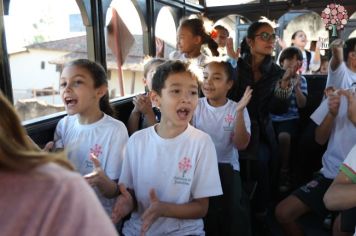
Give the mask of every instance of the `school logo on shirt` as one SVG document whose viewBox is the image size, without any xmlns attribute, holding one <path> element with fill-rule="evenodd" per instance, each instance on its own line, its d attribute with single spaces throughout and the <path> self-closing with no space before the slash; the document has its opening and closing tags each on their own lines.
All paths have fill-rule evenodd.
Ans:
<svg viewBox="0 0 356 236">
<path fill-rule="evenodd" d="M 186 173 L 192 168 L 191 161 L 192 160 L 188 157 L 183 157 L 178 164 L 178 168 L 180 175 L 174 177 L 174 183 L 176 184 L 180 184 L 189 185 L 191 181 L 191 179 L 185 177 Z"/>
<path fill-rule="evenodd" d="M 225 122 L 224 123 L 223 127 L 224 131 L 233 131 L 233 124 L 234 120 L 235 120 L 233 115 L 229 114 L 227 114 L 224 119 Z"/>
</svg>

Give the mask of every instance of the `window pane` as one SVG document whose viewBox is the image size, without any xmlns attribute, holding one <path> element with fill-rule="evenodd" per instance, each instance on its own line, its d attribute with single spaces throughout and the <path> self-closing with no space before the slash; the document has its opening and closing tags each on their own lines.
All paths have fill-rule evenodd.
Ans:
<svg viewBox="0 0 356 236">
<path fill-rule="evenodd" d="M 156 23 L 156 29 L 155 33 L 156 37 L 164 41 L 164 58 L 168 58 L 170 53 L 176 50 L 176 31 L 177 31 L 174 19 L 169 9 L 169 7 L 163 7 L 158 14 L 157 20 Z"/>
<path fill-rule="evenodd" d="M 86 40 L 86 33 L 78 7 L 75 1 L 71 0 L 11 0 L 10 4 L 9 15 L 5 17 L 5 30 L 7 41 L 14 98 L 14 104 L 23 121 L 47 115 L 65 110 L 59 95 L 59 78 L 62 66 L 64 62 L 74 57 L 87 57 Z"/>
<path fill-rule="evenodd" d="M 206 0 L 206 4 L 208 7 L 215 6 L 223 6 L 230 5 L 247 4 L 256 3 L 260 3 L 260 0 Z"/>
<path fill-rule="evenodd" d="M 199 5 L 199 0 L 186 0 L 186 2 L 187 2 Z"/>
<path fill-rule="evenodd" d="M 110 77 L 109 78 L 109 90 L 110 98 L 114 98 L 122 96 L 144 92 L 143 75 L 143 61 L 144 57 L 143 48 L 143 36 L 140 18 L 136 9 L 130 0 L 115 0 L 111 2 L 111 7 L 108 9 L 106 22 L 107 50 L 107 66 Z M 121 65 L 121 75 L 119 68 Z"/>
</svg>

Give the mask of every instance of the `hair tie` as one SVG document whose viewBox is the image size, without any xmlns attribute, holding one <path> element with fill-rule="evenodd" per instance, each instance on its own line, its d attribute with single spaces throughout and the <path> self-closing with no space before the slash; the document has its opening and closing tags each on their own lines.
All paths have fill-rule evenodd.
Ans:
<svg viewBox="0 0 356 236">
<path fill-rule="evenodd" d="M 215 39 L 216 38 L 218 34 L 217 30 L 213 29 L 210 33 L 210 37 L 213 39 Z"/>
</svg>

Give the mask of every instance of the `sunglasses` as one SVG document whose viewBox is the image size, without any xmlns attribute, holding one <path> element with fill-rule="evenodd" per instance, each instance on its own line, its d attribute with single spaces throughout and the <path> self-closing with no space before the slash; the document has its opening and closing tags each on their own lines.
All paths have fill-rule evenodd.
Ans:
<svg viewBox="0 0 356 236">
<path fill-rule="evenodd" d="M 254 36 L 259 36 L 262 40 L 267 42 L 271 40 L 271 38 L 274 42 L 276 39 L 276 34 L 274 33 L 271 34 L 266 32 L 261 32 L 263 33 L 257 34 Z"/>
</svg>

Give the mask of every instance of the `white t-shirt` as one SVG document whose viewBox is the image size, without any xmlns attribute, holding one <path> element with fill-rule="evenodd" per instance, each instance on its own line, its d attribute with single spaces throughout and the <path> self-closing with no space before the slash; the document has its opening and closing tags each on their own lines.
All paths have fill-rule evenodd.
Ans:
<svg viewBox="0 0 356 236">
<path fill-rule="evenodd" d="M 120 177 L 122 162 L 124 154 L 124 149 L 128 139 L 128 135 L 126 127 L 122 122 L 104 114 L 103 118 L 96 122 L 88 125 L 83 125 L 79 123 L 77 115 L 67 116 L 60 120 L 57 126 L 54 139 L 56 148 L 64 148 L 67 150 L 69 159 L 76 168 L 79 173 L 83 175 L 90 173 L 94 170 L 94 166 L 90 158 L 90 153 L 94 153 L 98 158 L 105 173 L 111 180 L 116 180 Z M 95 188 L 97 194 L 106 211 L 111 215 L 112 208 L 115 201 L 115 199 L 109 199 L 104 197 L 99 190 Z"/>
<path fill-rule="evenodd" d="M 332 70 L 330 65 L 329 64 L 328 71 L 328 76 L 326 86 L 326 88 L 332 86 L 333 86 L 337 89 L 339 88 L 343 89 L 347 89 L 351 87 L 352 83 L 356 83 L 356 73 L 352 71 L 348 68 L 344 62 L 342 62 L 336 70 Z"/>
<path fill-rule="evenodd" d="M 149 194 L 150 189 L 154 189 L 160 201 L 179 204 L 187 203 L 194 199 L 220 195 L 222 192 L 218 170 L 216 152 L 211 138 L 205 133 L 189 125 L 185 131 L 174 138 L 170 139 L 163 139 L 155 131 L 156 126 L 152 126 L 134 133 L 130 138 L 127 145 L 126 154 L 120 179 L 120 183 L 124 183 L 127 187 L 134 190 L 138 205 L 137 210 L 132 213 L 130 219 L 124 224 L 123 233 L 126 235 L 139 235 L 142 224 L 141 217 L 144 212 L 150 205 Z M 147 236 L 154 235 L 204 235 L 203 223 L 202 219 L 182 219 L 159 217 L 152 225 L 146 234 Z"/>
<path fill-rule="evenodd" d="M 237 107 L 237 103 L 229 99 L 226 104 L 222 106 L 218 107 L 214 107 L 210 105 L 205 97 L 199 99 L 199 102 L 194 114 L 193 120 L 192 122 L 195 127 L 209 134 L 213 141 L 217 152 L 218 162 L 221 163 L 230 163 L 236 171 L 240 171 L 239 160 L 238 161 L 239 156 L 238 151 L 232 141 L 232 137 L 234 134 L 234 130 L 236 126 Z M 247 131 L 250 133 L 250 128 L 251 124 L 248 112 L 245 107 L 243 116 Z"/>
<path fill-rule="evenodd" d="M 334 179 L 338 173 L 340 166 L 351 149 L 356 143 L 356 128 L 353 124 L 348 118 L 347 111 L 347 102 L 346 97 L 342 96 L 340 101 L 340 105 L 338 114 L 334 121 L 333 127 L 329 139 L 327 149 L 324 154 L 322 160 L 322 166 L 321 173 L 327 178 Z M 320 125 L 328 113 L 329 110 L 328 105 L 328 99 L 325 99 L 321 104 L 310 117 L 317 125 Z"/>
<path fill-rule="evenodd" d="M 169 58 L 171 60 L 179 60 L 185 62 L 189 62 L 193 65 L 195 65 L 199 67 L 203 67 L 204 66 L 209 62 L 209 58 L 208 56 L 201 53 L 198 57 L 194 58 L 187 58 L 184 53 L 182 53 L 178 51 L 172 51 L 174 52 L 170 53 Z"/>
</svg>

